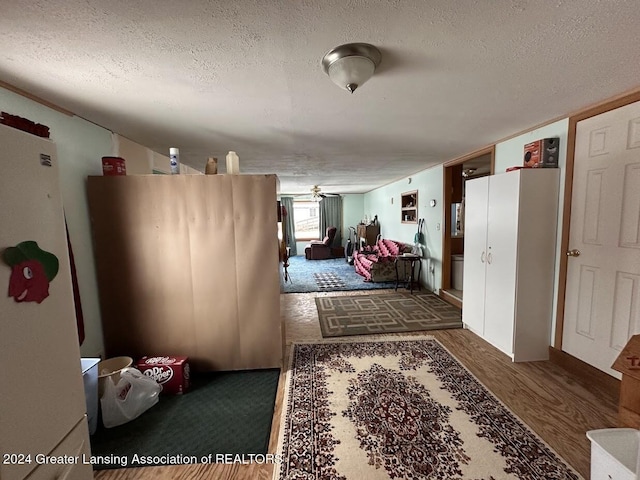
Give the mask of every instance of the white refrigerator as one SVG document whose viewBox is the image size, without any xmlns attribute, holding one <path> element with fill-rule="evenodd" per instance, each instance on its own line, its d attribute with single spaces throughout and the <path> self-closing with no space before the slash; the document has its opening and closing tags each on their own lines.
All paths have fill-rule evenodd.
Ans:
<svg viewBox="0 0 640 480">
<path fill-rule="evenodd" d="M 0 480 L 35 479 L 57 479 L 76 480 L 93 478 L 90 461 L 90 447 L 69 261 L 55 145 L 52 141 L 0 124 Z"/>
</svg>

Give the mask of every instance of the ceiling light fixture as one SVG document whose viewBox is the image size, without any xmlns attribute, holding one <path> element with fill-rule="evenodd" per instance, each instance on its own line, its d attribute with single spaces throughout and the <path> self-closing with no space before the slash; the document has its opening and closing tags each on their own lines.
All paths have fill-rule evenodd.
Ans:
<svg viewBox="0 0 640 480">
<path fill-rule="evenodd" d="M 311 199 L 315 202 L 319 202 L 322 198 L 320 194 L 321 188 L 316 185 L 314 185 L 311 189 Z"/>
<path fill-rule="evenodd" d="M 339 46 L 329 51 L 322 59 L 322 65 L 323 69 L 334 83 L 340 87 L 345 89 L 352 93 L 359 87 L 363 85 L 373 74 L 380 63 L 381 59 L 381 54 L 379 50 L 372 45 L 364 43 L 352 43 Z"/>
</svg>

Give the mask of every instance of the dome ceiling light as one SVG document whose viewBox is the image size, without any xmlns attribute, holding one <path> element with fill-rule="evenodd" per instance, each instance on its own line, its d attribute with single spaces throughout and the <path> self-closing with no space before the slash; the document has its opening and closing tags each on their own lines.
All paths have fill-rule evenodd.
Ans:
<svg viewBox="0 0 640 480">
<path fill-rule="evenodd" d="M 321 190 L 319 186 L 315 185 L 311 188 L 311 198 L 314 202 L 318 202 L 322 199 L 321 196 L 320 192 Z"/>
<path fill-rule="evenodd" d="M 339 46 L 329 51 L 322 59 L 322 65 L 323 69 L 334 83 L 340 87 L 352 93 L 359 87 L 363 85 L 374 73 L 381 61 L 381 54 L 379 50 L 372 45 L 364 43 L 352 43 Z"/>
</svg>

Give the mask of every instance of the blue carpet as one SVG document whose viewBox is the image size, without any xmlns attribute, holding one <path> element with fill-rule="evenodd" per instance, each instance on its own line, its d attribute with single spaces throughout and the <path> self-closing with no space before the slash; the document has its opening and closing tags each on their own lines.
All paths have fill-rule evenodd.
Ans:
<svg viewBox="0 0 640 480">
<path fill-rule="evenodd" d="M 327 291 L 342 291 L 369 290 L 391 288 L 395 288 L 395 282 L 383 282 L 379 283 L 365 282 L 363 277 L 357 274 L 354 266 L 347 263 L 344 258 L 339 258 L 323 260 L 306 260 L 303 255 L 291 257 L 289 261 L 288 273 L 291 281 L 285 282 L 281 277 L 282 293 L 301 293 Z M 318 285 L 315 274 L 325 274 L 317 277 L 332 277 L 340 281 L 332 282 L 325 283 L 326 288 L 322 288 Z"/>
</svg>

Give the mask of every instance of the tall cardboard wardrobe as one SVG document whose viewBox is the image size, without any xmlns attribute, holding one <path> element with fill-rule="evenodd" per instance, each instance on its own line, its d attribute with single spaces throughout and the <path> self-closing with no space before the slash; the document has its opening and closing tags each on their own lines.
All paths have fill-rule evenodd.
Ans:
<svg viewBox="0 0 640 480">
<path fill-rule="evenodd" d="M 276 175 L 140 175 L 136 176 L 88 177 L 88 193 L 99 289 L 105 348 L 107 356 L 188 355 L 194 368 L 202 370 L 230 370 L 281 367 L 283 342 L 279 303 L 280 290 L 276 200 L 278 181 Z"/>
</svg>

